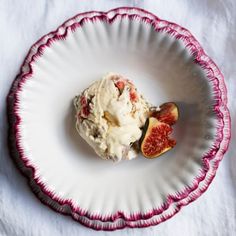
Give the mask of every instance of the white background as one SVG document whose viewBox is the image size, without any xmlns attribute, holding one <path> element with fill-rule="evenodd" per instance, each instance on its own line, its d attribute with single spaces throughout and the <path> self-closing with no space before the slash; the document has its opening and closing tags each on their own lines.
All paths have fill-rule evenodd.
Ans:
<svg viewBox="0 0 236 236">
<path fill-rule="evenodd" d="M 107 235 L 151 235 L 212 236 L 221 236 L 236 235 L 236 130 L 235 126 L 236 106 L 234 99 L 236 95 L 236 0 L 230 0 L 148 0 L 144 1 L 114 0 L 22 0 L 0 0 L 0 236 L 42 236 Z M 41 203 L 30 190 L 25 179 L 16 168 L 8 154 L 7 143 L 6 96 L 11 85 L 30 46 L 40 37 L 56 28 L 67 19 L 80 12 L 94 10 L 101 10 L 105 11 L 120 6 L 134 6 L 143 8 L 152 12 L 161 18 L 178 23 L 190 30 L 200 42 L 208 54 L 217 64 L 224 74 L 228 90 L 229 105 L 232 121 L 232 138 L 229 150 L 220 165 L 216 177 L 206 193 L 197 200 L 188 206 L 183 208 L 178 214 L 169 220 L 157 226 L 144 229 L 128 229 L 111 232 L 97 232 L 81 225 L 70 218 L 56 213 Z"/>
</svg>

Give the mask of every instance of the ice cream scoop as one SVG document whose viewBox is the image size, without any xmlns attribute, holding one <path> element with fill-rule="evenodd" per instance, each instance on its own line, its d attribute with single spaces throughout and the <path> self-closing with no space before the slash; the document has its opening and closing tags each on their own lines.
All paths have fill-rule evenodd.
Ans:
<svg viewBox="0 0 236 236">
<path fill-rule="evenodd" d="M 138 153 L 138 146 L 137 144 L 142 134 L 141 130 L 144 125 L 147 118 L 150 107 L 149 103 L 138 93 L 136 88 L 132 82 L 126 78 L 120 75 L 112 73 L 108 73 L 102 79 L 95 82 L 74 99 L 74 103 L 76 111 L 76 128 L 81 137 L 86 140 L 88 144 L 92 147 L 99 156 L 104 159 L 111 159 L 115 161 L 125 160 L 130 160 L 136 157 Z"/>
</svg>

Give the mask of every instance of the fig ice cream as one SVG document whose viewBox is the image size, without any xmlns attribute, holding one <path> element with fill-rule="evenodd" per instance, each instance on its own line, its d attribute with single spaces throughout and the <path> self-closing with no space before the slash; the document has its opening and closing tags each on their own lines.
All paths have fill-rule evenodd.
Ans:
<svg viewBox="0 0 236 236">
<path fill-rule="evenodd" d="M 81 136 L 95 151 L 102 159 L 110 159 L 117 161 L 124 159 L 130 160 L 136 157 L 138 153 L 138 141 L 142 134 L 142 129 L 148 117 L 150 106 L 148 102 L 137 91 L 134 85 L 127 79 L 120 75 L 109 73 L 100 80 L 95 82 L 74 99 L 74 103 L 76 110 L 76 129 Z"/>
</svg>

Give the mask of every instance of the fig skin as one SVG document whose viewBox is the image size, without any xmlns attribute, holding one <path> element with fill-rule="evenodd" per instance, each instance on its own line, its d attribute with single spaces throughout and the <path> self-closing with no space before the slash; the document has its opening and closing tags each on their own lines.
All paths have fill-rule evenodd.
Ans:
<svg viewBox="0 0 236 236">
<path fill-rule="evenodd" d="M 178 119 L 179 117 L 179 110 L 177 105 L 173 102 L 167 102 L 169 103 L 165 103 L 160 106 L 160 110 L 155 110 L 151 112 L 150 116 L 153 117 L 154 117 L 160 121 L 165 123 L 169 125 L 174 125 Z"/>
<path fill-rule="evenodd" d="M 151 117 L 147 119 L 143 132 L 143 134 L 140 140 L 141 145 L 141 151 L 144 157 L 151 159 L 158 157 L 171 149 L 176 145 L 176 141 L 168 137 L 171 134 L 172 130 L 171 126 L 165 123 L 160 121 L 154 117 Z"/>
</svg>

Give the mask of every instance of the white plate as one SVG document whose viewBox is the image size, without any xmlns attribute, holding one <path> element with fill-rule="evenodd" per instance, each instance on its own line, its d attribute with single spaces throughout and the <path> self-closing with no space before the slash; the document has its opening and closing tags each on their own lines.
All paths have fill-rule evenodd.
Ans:
<svg viewBox="0 0 236 236">
<path fill-rule="evenodd" d="M 141 227 L 159 223 L 173 215 L 183 206 L 194 200 L 205 190 L 215 174 L 218 163 L 227 147 L 230 134 L 229 129 L 229 115 L 226 105 L 226 93 L 222 76 L 213 62 L 205 55 L 200 46 L 188 31 L 174 24 L 160 20 L 144 10 L 121 8 L 106 13 L 92 12 L 77 16 L 52 33 L 40 40 L 31 50 L 26 60 L 19 78 L 20 84 L 15 83 L 9 97 L 9 113 L 13 111 L 14 121 L 10 113 L 11 132 L 15 133 L 16 148 L 19 154 L 18 159 L 24 172 L 32 168 L 34 174 L 31 179 L 34 189 L 45 202 L 58 210 L 72 215 L 75 219 L 92 228 L 109 230 L 126 227 Z M 116 164 L 99 159 L 82 139 L 75 133 L 73 108 L 71 102 L 75 94 L 87 87 L 90 83 L 110 71 L 121 73 L 132 79 L 140 91 L 150 101 L 158 105 L 167 101 L 176 101 L 180 108 L 180 119 L 175 128 L 177 146 L 170 152 L 155 160 L 148 160 L 141 157 L 135 160 Z"/>
</svg>

